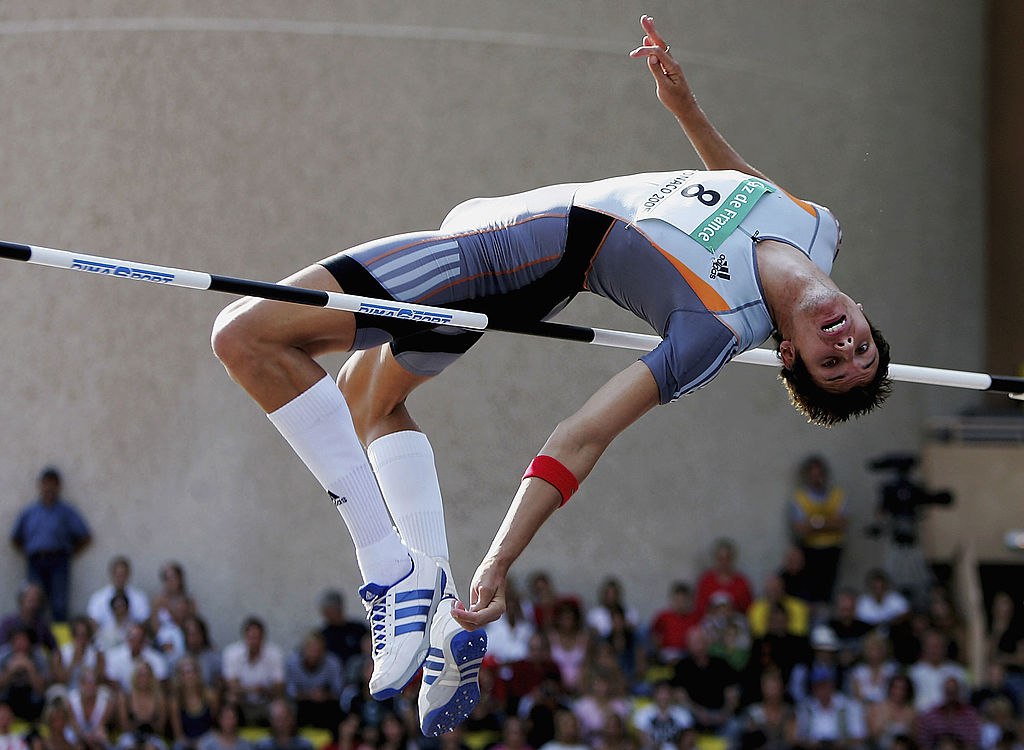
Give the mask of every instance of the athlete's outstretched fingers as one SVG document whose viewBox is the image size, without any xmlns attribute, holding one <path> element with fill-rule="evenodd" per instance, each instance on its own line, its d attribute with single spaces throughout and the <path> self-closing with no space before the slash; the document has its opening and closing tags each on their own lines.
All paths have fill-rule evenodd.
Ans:
<svg viewBox="0 0 1024 750">
<path fill-rule="evenodd" d="M 652 16 L 645 14 L 640 17 L 640 23 L 645 33 L 645 46 L 649 41 L 654 45 L 666 50 L 668 49 L 668 45 L 657 31 L 654 24 L 654 20 Z"/>
<path fill-rule="evenodd" d="M 645 32 L 641 45 L 630 53 L 631 57 L 646 57 L 651 71 L 656 76 L 672 76 L 680 70 L 677 62 L 671 57 L 670 47 L 664 39 L 657 31 L 654 25 L 654 19 L 650 16 L 645 14 L 640 17 L 640 22 Z"/>
<path fill-rule="evenodd" d="M 648 62 L 656 62 L 664 67 L 673 66 L 678 68 L 678 65 L 667 49 L 655 44 L 646 44 L 633 50 L 629 54 L 630 57 L 635 58 L 647 57 Z"/>
</svg>

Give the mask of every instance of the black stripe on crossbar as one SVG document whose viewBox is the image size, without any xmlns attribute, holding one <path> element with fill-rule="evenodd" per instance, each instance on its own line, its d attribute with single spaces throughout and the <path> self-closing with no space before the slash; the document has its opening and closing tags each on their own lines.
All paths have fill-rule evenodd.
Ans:
<svg viewBox="0 0 1024 750">
<path fill-rule="evenodd" d="M 266 299 L 314 306 L 325 307 L 329 301 L 329 295 L 324 291 L 289 287 L 284 285 L 225 276 L 211 275 L 210 290 L 245 296 L 252 296 Z"/>
<path fill-rule="evenodd" d="M 1024 393 L 1024 378 L 1007 376 L 991 376 L 991 385 L 985 390 L 990 391 L 1008 393 Z"/>
<path fill-rule="evenodd" d="M 27 261 L 31 258 L 32 251 L 30 246 L 0 241 L 0 257 L 14 260 Z"/>
<path fill-rule="evenodd" d="M 531 335 L 549 338 L 590 343 L 595 339 L 595 332 L 592 328 L 573 325 L 540 321 L 515 325 L 489 325 L 488 330 L 500 331 L 511 333 Z"/>
</svg>

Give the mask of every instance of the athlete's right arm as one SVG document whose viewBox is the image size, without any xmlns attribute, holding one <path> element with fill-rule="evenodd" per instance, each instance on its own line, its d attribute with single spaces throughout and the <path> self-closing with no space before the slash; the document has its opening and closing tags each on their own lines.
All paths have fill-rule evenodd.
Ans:
<svg viewBox="0 0 1024 750">
<path fill-rule="evenodd" d="M 645 413 L 659 403 L 659 389 L 651 372 L 643 362 L 638 361 L 608 381 L 576 413 L 559 424 L 540 452 L 558 460 L 582 483 L 612 440 Z M 531 477 L 522 481 L 509 509 L 474 577 L 470 589 L 469 609 L 458 603 L 452 614 L 466 629 L 471 630 L 498 619 L 504 611 L 505 580 L 509 569 L 544 523 L 563 502 L 559 490 L 542 479 Z"/>
<path fill-rule="evenodd" d="M 770 181 L 768 177 L 756 169 L 738 154 L 712 124 L 697 102 L 680 65 L 670 53 L 669 46 L 655 29 L 652 16 L 642 15 L 640 23 L 645 34 L 641 46 L 629 53 L 632 58 L 646 58 L 651 75 L 655 81 L 659 100 L 676 118 L 685 134 L 707 168 L 713 170 L 736 170 L 758 178 Z"/>
</svg>

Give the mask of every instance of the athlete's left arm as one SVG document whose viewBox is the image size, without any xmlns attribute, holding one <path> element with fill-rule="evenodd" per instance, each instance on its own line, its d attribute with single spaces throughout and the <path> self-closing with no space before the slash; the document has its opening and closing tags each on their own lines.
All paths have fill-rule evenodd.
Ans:
<svg viewBox="0 0 1024 750">
<path fill-rule="evenodd" d="M 611 441 L 644 414 L 659 403 L 659 388 L 649 368 L 642 362 L 638 361 L 608 381 L 576 413 L 559 424 L 546 442 L 541 453 L 558 460 L 581 482 L 586 478 Z M 562 497 L 554 486 L 539 478 L 531 477 L 523 480 L 509 509 L 473 579 L 470 590 L 469 610 L 459 603 L 452 614 L 465 628 L 471 630 L 498 619 L 504 611 L 505 580 L 509 569 L 544 523 L 562 503 Z"/>
</svg>

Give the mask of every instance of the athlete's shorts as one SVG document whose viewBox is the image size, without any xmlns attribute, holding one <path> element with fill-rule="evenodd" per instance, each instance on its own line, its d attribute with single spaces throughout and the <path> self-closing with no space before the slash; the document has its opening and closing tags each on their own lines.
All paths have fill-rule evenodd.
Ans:
<svg viewBox="0 0 1024 750">
<path fill-rule="evenodd" d="M 335 278 L 344 292 L 377 298 L 485 313 L 492 325 L 509 328 L 543 320 L 561 310 L 583 287 L 584 275 L 613 220 L 602 214 L 571 206 L 573 186 L 555 186 L 512 196 L 469 201 L 453 209 L 439 230 L 405 234 L 368 242 L 319 261 Z M 477 342 L 483 332 L 356 313 L 356 333 L 353 350 L 366 349 L 388 343 L 397 361 L 411 374 L 435 376 Z"/>
</svg>

